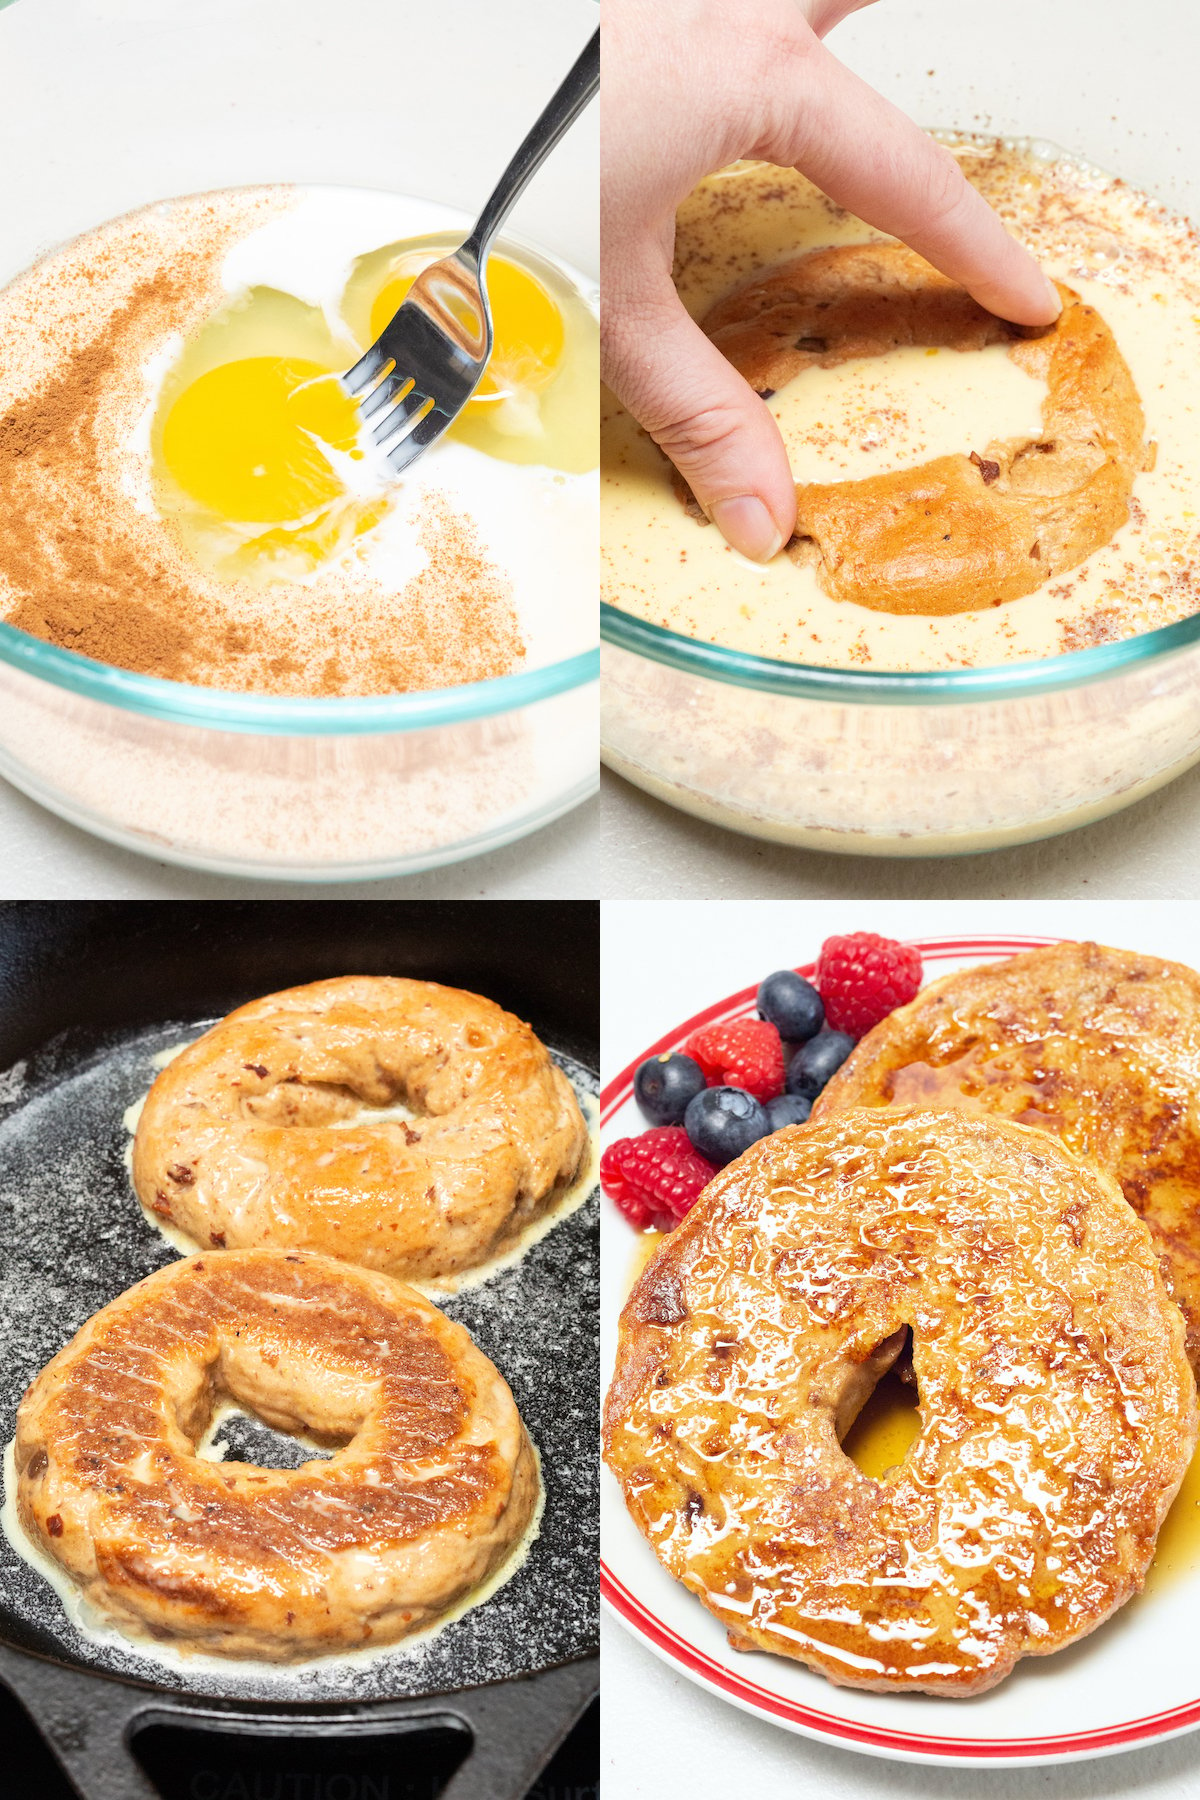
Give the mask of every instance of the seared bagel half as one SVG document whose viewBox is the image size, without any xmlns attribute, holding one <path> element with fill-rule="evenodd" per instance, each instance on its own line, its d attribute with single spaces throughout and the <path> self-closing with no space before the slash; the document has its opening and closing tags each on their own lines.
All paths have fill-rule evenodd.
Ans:
<svg viewBox="0 0 1200 1800">
<path fill-rule="evenodd" d="M 33 1381 L 19 1408 L 15 1449 L 18 1515 L 37 1545 L 69 1572 L 94 1607 L 125 1630 L 211 1654 L 285 1661 L 394 1641 L 436 1621 L 499 1569 L 531 1523 L 539 1492 L 536 1459 L 507 1384 L 465 1330 L 412 1290 L 386 1277 L 303 1252 L 260 1250 L 184 1258 L 155 1273 L 100 1310 Z M 205 1458 L 197 1447 L 219 1403 L 232 1401 L 282 1431 L 303 1433 L 333 1448 L 333 1456 L 279 1469 Z"/>
</svg>

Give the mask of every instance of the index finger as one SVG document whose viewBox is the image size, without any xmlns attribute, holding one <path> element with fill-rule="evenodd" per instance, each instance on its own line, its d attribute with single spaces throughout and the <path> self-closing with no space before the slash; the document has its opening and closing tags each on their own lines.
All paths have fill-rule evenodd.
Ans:
<svg viewBox="0 0 1200 1800">
<path fill-rule="evenodd" d="M 780 164 L 794 164 L 834 201 L 869 224 L 903 241 L 997 316 L 1027 326 L 1050 324 L 1062 309 L 1058 294 L 1034 258 L 1008 231 L 996 213 L 966 179 L 954 156 L 834 57 L 821 43 L 811 38 L 803 54 L 804 79 L 794 95 L 774 96 L 779 123 L 754 153 Z"/>
</svg>

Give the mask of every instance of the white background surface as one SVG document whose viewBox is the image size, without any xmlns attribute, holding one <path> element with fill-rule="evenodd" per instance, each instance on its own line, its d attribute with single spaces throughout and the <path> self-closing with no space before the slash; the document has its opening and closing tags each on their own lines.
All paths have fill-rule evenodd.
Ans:
<svg viewBox="0 0 1200 1800">
<path fill-rule="evenodd" d="M 0 276 L 5 281 L 46 249 L 105 219 L 169 194 L 260 182 L 288 181 L 388 187 L 475 211 L 589 35 L 598 17 L 590 0 L 431 0 L 202 0 L 20 0 L 0 11 L 0 69 L 7 78 L 0 139 Z M 0 893 L 5 897 L 130 897 L 301 894 L 315 890 L 288 883 L 257 884 L 190 874 L 112 848 L 51 817 L 0 782 Z M 400 881 L 341 885 L 325 893 L 453 897 L 596 896 L 594 804 L 516 845 L 470 863 Z M 512 213 L 511 229 L 554 250 L 587 274 L 598 275 L 598 107 L 593 104 L 554 152 Z M 42 58 L 44 81 L 28 77 Z"/>
<path fill-rule="evenodd" d="M 857 1755 L 786 1732 L 703 1692 L 606 1615 L 602 1641 L 602 1769 L 610 1797 L 647 1796 L 649 1800 L 693 1800 L 764 1793 L 847 1800 L 949 1800 L 969 1795 L 985 1800 L 1078 1800 L 1130 1796 L 1153 1800 L 1200 1794 L 1200 1734 L 1189 1735 L 1145 1750 L 1069 1765 L 1028 1769 L 930 1768 Z M 1196 962 L 1198 910 L 1185 902 L 1155 906 L 1133 903 L 774 902 L 717 905 L 700 901 L 668 906 L 616 901 L 603 909 L 602 1072 L 607 1082 L 649 1044 L 706 1005 L 750 985 L 774 969 L 808 961 L 830 933 L 866 929 L 897 937 L 1008 933 L 1086 937 Z"/>
<path fill-rule="evenodd" d="M 594 899 L 599 891 L 601 853 L 597 829 L 599 802 L 593 799 L 530 837 L 489 854 L 412 876 L 380 881 L 320 885 L 228 878 L 163 863 L 96 839 L 47 812 L 0 779 L 0 898 L 369 898 L 373 899 L 568 898 Z"/>
<path fill-rule="evenodd" d="M 884 0 L 840 24 L 829 43 L 842 59 L 923 124 L 1043 137 L 1086 156 L 1196 217 L 1200 214 L 1200 118 L 1195 101 L 1195 76 L 1200 57 L 1200 17 L 1189 0 Z M 834 857 L 773 846 L 694 821 L 606 773 L 602 817 L 605 851 L 603 895 L 810 896 L 1139 894 L 1168 897 L 1191 893 L 1200 838 L 1199 769 L 1134 808 L 1083 832 L 987 857 L 903 861 Z"/>
<path fill-rule="evenodd" d="M 1026 846 L 973 856 L 900 859 L 844 856 L 795 850 L 718 828 L 663 804 L 604 769 L 601 787 L 602 876 L 599 894 L 604 898 L 780 898 L 998 897 L 1120 896 L 1170 899 L 1196 892 L 1200 850 L 1200 771 L 1198 767 L 1128 810 L 1092 826 Z"/>
</svg>

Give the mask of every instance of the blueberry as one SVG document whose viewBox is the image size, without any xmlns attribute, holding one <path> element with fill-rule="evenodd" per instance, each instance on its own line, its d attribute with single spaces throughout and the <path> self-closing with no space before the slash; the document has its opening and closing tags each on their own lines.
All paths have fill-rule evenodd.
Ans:
<svg viewBox="0 0 1200 1800">
<path fill-rule="evenodd" d="M 699 1065 L 691 1058 L 681 1053 L 671 1053 L 647 1059 L 639 1066 L 634 1076 L 634 1091 L 637 1102 L 644 1115 L 658 1126 L 681 1125 L 689 1102 L 706 1087 L 705 1077 Z"/>
<path fill-rule="evenodd" d="M 769 975 L 760 983 L 757 994 L 759 1016 L 775 1025 L 785 1040 L 801 1043 L 808 1041 L 820 1031 L 825 1019 L 823 1003 L 817 990 L 793 970 L 780 970 Z"/>
<path fill-rule="evenodd" d="M 812 1099 L 800 1094 L 786 1094 L 775 1097 L 765 1104 L 769 1132 L 774 1132 L 787 1126 L 802 1124 L 808 1120 L 812 1107 Z"/>
<path fill-rule="evenodd" d="M 814 1100 L 854 1048 L 855 1039 L 848 1034 L 827 1029 L 804 1044 L 791 1061 L 786 1076 L 787 1093 Z"/>
<path fill-rule="evenodd" d="M 765 1107 L 745 1090 L 737 1087 L 724 1086 L 708 1088 L 692 1099 L 685 1110 L 684 1125 L 690 1142 L 701 1155 L 720 1167 L 734 1159 L 770 1130 Z"/>
</svg>

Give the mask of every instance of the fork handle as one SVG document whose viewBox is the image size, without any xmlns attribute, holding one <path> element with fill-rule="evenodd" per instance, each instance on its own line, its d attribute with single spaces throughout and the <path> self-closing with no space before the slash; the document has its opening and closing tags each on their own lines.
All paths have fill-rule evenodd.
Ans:
<svg viewBox="0 0 1200 1800">
<path fill-rule="evenodd" d="M 597 30 L 519 147 L 485 205 L 463 250 L 474 253 L 479 267 L 485 262 L 492 240 L 530 180 L 598 90 L 600 78 L 600 34 Z"/>
</svg>

